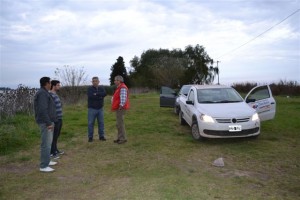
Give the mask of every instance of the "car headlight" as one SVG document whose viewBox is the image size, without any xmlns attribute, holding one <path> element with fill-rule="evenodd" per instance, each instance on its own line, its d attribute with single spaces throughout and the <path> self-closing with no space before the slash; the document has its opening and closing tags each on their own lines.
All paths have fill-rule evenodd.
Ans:
<svg viewBox="0 0 300 200">
<path fill-rule="evenodd" d="M 200 118 L 203 122 L 211 123 L 214 123 L 214 121 L 212 117 L 204 114 L 202 114 L 201 113 Z"/>
<path fill-rule="evenodd" d="M 251 119 L 252 121 L 256 121 L 259 120 L 259 117 L 257 113 L 256 113 L 252 115 Z"/>
</svg>

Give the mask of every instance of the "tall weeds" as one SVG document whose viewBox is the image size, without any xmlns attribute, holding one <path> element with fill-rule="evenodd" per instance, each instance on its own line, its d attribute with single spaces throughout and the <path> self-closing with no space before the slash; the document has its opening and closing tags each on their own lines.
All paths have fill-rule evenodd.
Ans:
<svg viewBox="0 0 300 200">
<path fill-rule="evenodd" d="M 0 120 L 1 120 L 5 117 L 12 117 L 16 115 L 18 113 L 22 113 L 29 114 L 29 115 L 33 114 L 33 108 L 34 96 L 37 90 L 38 89 L 32 89 L 28 87 L 21 85 L 20 84 L 16 90 L 4 90 L 3 93 L 0 93 Z"/>
</svg>

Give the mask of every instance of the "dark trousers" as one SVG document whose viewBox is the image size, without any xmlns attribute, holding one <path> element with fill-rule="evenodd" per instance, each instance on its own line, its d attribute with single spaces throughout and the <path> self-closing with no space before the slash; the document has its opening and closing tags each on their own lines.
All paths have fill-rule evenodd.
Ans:
<svg viewBox="0 0 300 200">
<path fill-rule="evenodd" d="M 123 110 L 117 110 L 116 113 L 116 124 L 118 132 L 118 134 L 117 139 L 121 141 L 126 140 L 126 134 L 124 120 L 124 116 L 126 112 L 126 111 L 122 109 Z"/>
<path fill-rule="evenodd" d="M 56 123 L 55 121 L 55 125 L 53 134 L 53 138 L 51 148 L 51 154 L 56 154 L 58 150 L 57 145 L 58 138 L 60 135 L 61 130 L 62 126 L 62 119 L 59 119 Z"/>
</svg>

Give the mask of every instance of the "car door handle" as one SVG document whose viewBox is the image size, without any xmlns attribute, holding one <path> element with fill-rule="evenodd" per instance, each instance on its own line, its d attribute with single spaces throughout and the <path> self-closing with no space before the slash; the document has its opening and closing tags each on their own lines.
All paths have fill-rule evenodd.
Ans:
<svg viewBox="0 0 300 200">
<path fill-rule="evenodd" d="M 275 102 L 271 102 L 271 104 L 275 104 Z"/>
</svg>

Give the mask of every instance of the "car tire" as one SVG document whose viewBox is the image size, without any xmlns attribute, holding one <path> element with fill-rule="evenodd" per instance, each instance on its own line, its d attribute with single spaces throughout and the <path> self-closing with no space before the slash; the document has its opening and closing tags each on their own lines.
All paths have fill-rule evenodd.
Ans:
<svg viewBox="0 0 300 200">
<path fill-rule="evenodd" d="M 180 109 L 179 114 L 179 121 L 180 125 L 186 125 L 186 122 L 183 118 L 183 113 Z"/>
<path fill-rule="evenodd" d="M 203 139 L 204 138 L 200 135 L 199 128 L 197 121 L 193 121 L 191 128 L 192 137 L 196 140 L 198 140 L 198 141 Z"/>
</svg>

